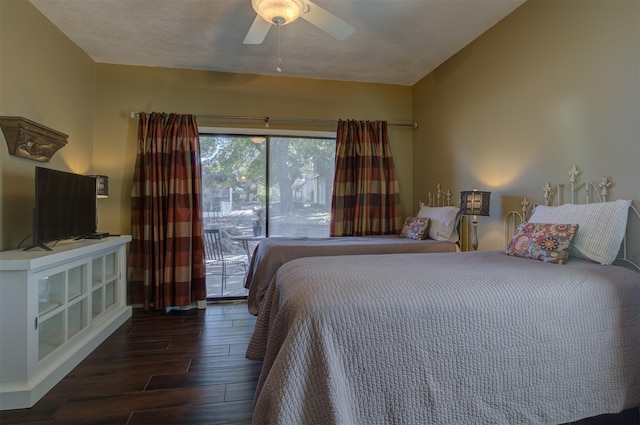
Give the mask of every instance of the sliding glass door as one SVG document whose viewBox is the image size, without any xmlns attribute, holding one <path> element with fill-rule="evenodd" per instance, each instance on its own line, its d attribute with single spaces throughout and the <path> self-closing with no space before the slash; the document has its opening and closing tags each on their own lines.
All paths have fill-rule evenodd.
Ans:
<svg viewBox="0 0 640 425">
<path fill-rule="evenodd" d="M 335 154 L 335 139 L 305 137 L 214 134 L 200 134 L 203 177 L 203 218 L 206 236 L 219 235 L 219 243 L 207 242 L 207 277 L 208 299 L 246 297 L 247 291 L 244 287 L 244 281 L 255 246 L 264 238 L 272 236 L 289 237 L 328 237 Z"/>
<path fill-rule="evenodd" d="M 268 146 L 269 158 L 268 189 L 268 206 L 267 223 L 269 236 L 302 237 L 328 237 L 335 161 L 335 139 L 276 137 L 270 137 Z"/>
<path fill-rule="evenodd" d="M 244 287 L 244 279 L 249 263 L 251 251 L 262 236 L 259 226 L 264 221 L 266 176 L 266 147 L 262 139 L 253 139 L 249 136 L 213 134 L 200 134 L 203 177 L 202 195 L 207 261 L 207 299 L 246 297 L 247 291 Z M 214 229 L 218 229 L 219 241 L 215 240 L 211 234 Z M 254 238 L 254 226 L 257 237 Z"/>
</svg>

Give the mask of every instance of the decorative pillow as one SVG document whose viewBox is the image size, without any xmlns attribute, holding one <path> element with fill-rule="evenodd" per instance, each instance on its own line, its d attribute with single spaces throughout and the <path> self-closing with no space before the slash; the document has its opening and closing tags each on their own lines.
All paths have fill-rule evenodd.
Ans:
<svg viewBox="0 0 640 425">
<path fill-rule="evenodd" d="M 580 230 L 576 235 L 571 245 L 571 255 L 576 257 L 585 258 L 599 263 L 603 265 L 609 265 L 613 263 L 620 249 L 625 233 L 629 208 L 631 204 L 631 200 L 617 200 L 615 201 L 580 205 L 566 204 L 557 207 L 537 206 L 529 220 L 530 222 L 555 223 L 574 223 L 579 224 Z"/>
<path fill-rule="evenodd" d="M 578 228 L 578 224 L 554 224 L 525 222 L 520 225 L 505 252 L 508 255 L 538 260 L 551 263 L 564 264 L 567 260 L 569 256 L 569 248 Z"/>
<path fill-rule="evenodd" d="M 408 217 L 405 221 L 401 233 L 400 237 L 418 240 L 425 239 L 430 219 L 428 218 Z"/>
<path fill-rule="evenodd" d="M 428 232 L 428 237 L 431 239 L 442 241 L 458 242 L 459 238 L 457 230 L 459 208 L 453 206 L 445 207 L 428 207 L 421 203 L 421 207 L 416 217 L 426 218 L 430 218 L 430 226 Z"/>
</svg>

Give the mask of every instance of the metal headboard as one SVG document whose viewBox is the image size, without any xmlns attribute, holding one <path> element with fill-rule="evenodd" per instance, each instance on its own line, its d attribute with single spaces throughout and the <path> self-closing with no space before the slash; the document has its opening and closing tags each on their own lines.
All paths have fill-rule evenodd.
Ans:
<svg viewBox="0 0 640 425">
<path fill-rule="evenodd" d="M 452 193 L 449 189 L 445 192 L 442 191 L 440 183 L 437 183 L 435 193 L 428 192 L 427 197 L 428 201 L 426 205 L 430 207 L 458 206 L 452 202 Z M 419 206 L 419 208 L 423 203 L 421 200 Z"/>
<path fill-rule="evenodd" d="M 534 207 L 525 196 L 520 203 L 521 207 L 521 211 L 510 211 L 506 216 L 504 220 L 504 228 L 505 242 L 504 246 L 507 247 L 515 234 L 518 227 L 521 223 L 527 221 L 528 218 L 533 210 Z"/>
<path fill-rule="evenodd" d="M 633 253 L 628 249 L 628 241 L 630 238 L 630 229 L 637 227 L 640 228 L 640 211 L 632 204 L 629 211 L 629 215 L 627 223 L 627 233 L 626 233 L 622 243 L 622 248 L 613 264 L 627 265 L 640 272 L 640 251 Z M 630 257 L 635 254 L 635 261 Z M 635 222 L 635 225 L 631 224 Z"/>
<path fill-rule="evenodd" d="M 579 203 L 578 199 L 581 190 L 584 190 L 584 204 L 599 202 L 607 202 L 608 190 L 611 184 L 606 177 L 602 178 L 601 182 L 597 184 L 590 181 L 584 181 L 578 182 L 578 177 L 581 171 L 574 165 L 568 173 L 570 177 L 568 184 L 562 183 L 553 186 L 548 181 L 543 189 L 545 205 L 551 206 L 555 198 L 555 205 L 560 205 L 568 203 L 574 204 Z M 565 195 L 569 194 L 569 200 L 565 202 Z M 595 196 L 591 197 L 594 192 L 597 196 L 597 200 L 594 200 Z"/>
<path fill-rule="evenodd" d="M 569 172 L 569 183 L 563 183 L 552 185 L 548 181 L 543 189 L 544 201 L 545 206 L 579 203 L 579 199 L 583 197 L 584 203 L 608 202 L 609 189 L 613 184 L 604 176 L 599 183 L 588 181 L 579 181 L 580 170 L 574 165 Z M 621 249 L 614 264 L 626 265 L 640 272 L 640 260 L 635 261 L 630 257 L 634 255 L 640 259 L 640 252 L 630 252 L 628 244 L 630 237 L 630 229 L 640 225 L 640 211 L 632 204 L 629 210 L 627 225 L 627 231 L 622 243 Z M 505 245 L 507 247 L 520 223 L 527 220 L 531 213 L 535 209 L 535 205 L 531 205 L 526 197 L 521 201 L 522 211 L 510 211 L 505 218 Z"/>
</svg>

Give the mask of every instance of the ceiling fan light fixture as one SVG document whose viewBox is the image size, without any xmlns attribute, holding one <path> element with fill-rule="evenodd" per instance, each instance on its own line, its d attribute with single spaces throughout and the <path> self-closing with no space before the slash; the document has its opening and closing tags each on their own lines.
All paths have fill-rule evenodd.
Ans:
<svg viewBox="0 0 640 425">
<path fill-rule="evenodd" d="M 252 5 L 257 14 L 268 22 L 278 26 L 285 25 L 294 21 L 305 11 L 305 4 L 303 0 L 252 0 Z"/>
</svg>

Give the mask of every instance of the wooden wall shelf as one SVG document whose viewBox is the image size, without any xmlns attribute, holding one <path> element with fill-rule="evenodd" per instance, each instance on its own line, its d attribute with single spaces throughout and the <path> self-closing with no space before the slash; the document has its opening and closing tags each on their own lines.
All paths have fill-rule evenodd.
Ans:
<svg viewBox="0 0 640 425">
<path fill-rule="evenodd" d="M 42 162 L 48 162 L 55 153 L 67 144 L 68 135 L 42 125 L 22 117 L 16 117 L 2 116 L 0 119 L 0 126 L 4 134 L 10 155 Z"/>
</svg>

